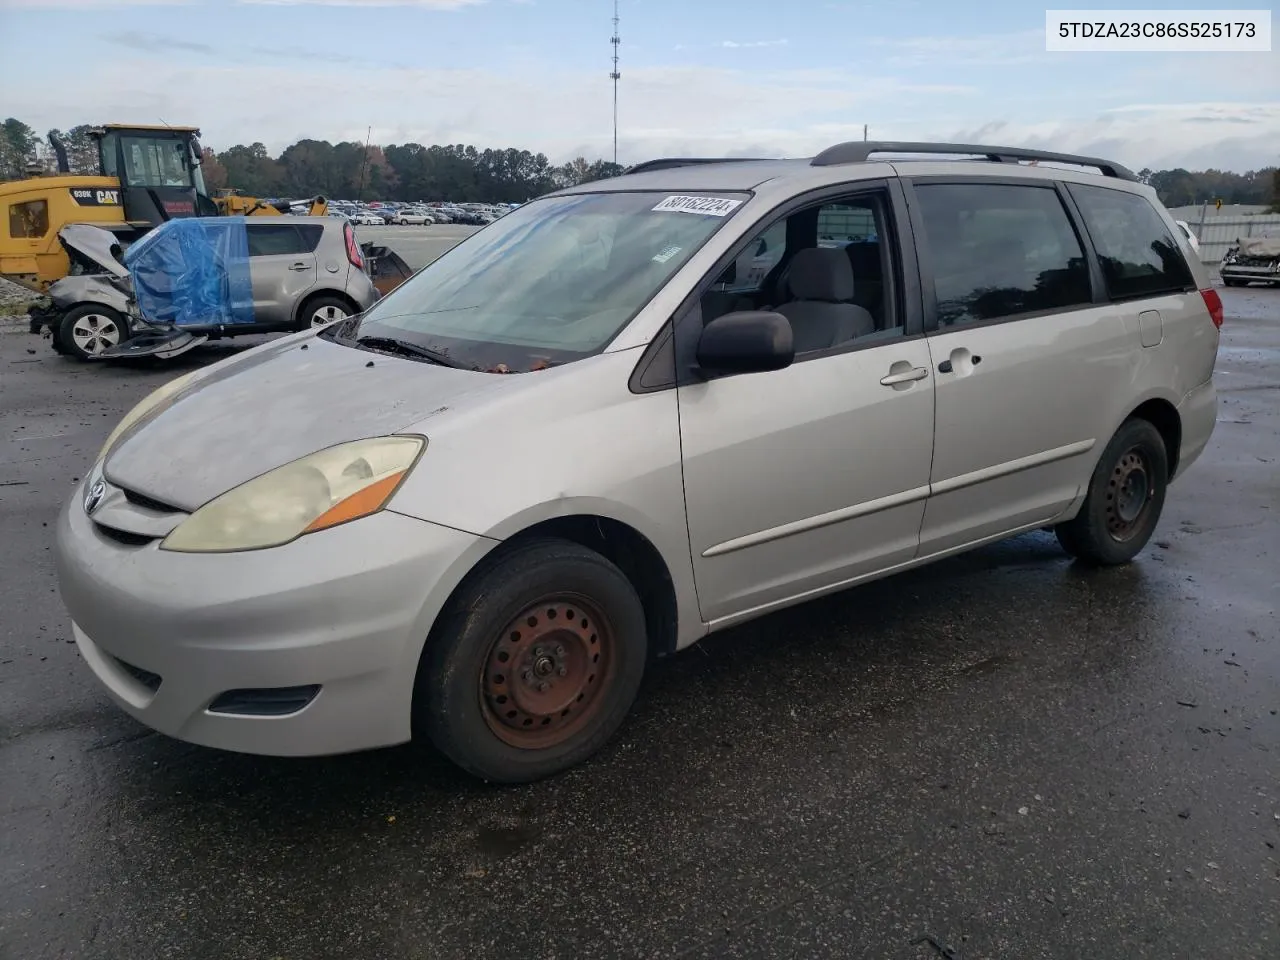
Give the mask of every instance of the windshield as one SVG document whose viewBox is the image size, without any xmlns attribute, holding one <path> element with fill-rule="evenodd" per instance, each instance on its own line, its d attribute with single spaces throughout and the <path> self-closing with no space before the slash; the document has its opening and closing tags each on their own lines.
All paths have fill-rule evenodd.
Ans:
<svg viewBox="0 0 1280 960">
<path fill-rule="evenodd" d="M 722 194 L 716 197 L 671 197 L 660 192 L 583 194 L 541 199 L 514 210 L 440 257 L 351 324 L 338 324 L 331 335 L 338 339 L 396 338 L 447 356 L 460 366 L 496 372 L 523 372 L 578 359 L 601 351 L 747 198 L 747 194 Z"/>
<path fill-rule="evenodd" d="M 189 169 L 190 161 L 185 142 L 179 139 L 142 137 L 123 137 L 122 142 L 127 183 L 131 186 L 154 187 L 188 187 L 192 185 L 192 179 Z"/>
</svg>

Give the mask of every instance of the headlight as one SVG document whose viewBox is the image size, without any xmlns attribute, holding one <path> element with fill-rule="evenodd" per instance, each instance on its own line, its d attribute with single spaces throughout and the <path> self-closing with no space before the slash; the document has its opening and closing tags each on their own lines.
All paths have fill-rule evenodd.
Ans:
<svg viewBox="0 0 1280 960">
<path fill-rule="evenodd" d="M 95 463 L 101 462 L 110 450 L 123 434 L 145 417 L 173 400 L 179 392 L 185 388 L 198 371 L 196 370 L 170 381 L 148 395 L 130 410 L 111 432 L 96 458 Z"/>
<path fill-rule="evenodd" d="M 426 446 L 425 438 L 402 436 L 389 436 L 345 443 L 293 461 L 234 488 L 201 507 L 172 531 L 160 545 L 162 549 L 184 552 L 221 552 L 257 549 L 284 544 L 302 535 L 375 513 L 385 505 Z"/>
</svg>

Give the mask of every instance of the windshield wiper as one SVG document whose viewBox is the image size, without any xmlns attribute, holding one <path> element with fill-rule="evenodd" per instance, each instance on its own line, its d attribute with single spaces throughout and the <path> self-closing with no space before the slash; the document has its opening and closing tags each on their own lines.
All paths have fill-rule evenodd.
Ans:
<svg viewBox="0 0 1280 960">
<path fill-rule="evenodd" d="M 446 354 L 403 339 L 379 336 L 368 336 L 355 339 L 355 343 L 361 346 L 398 354 L 456 369 L 462 369 L 476 371 L 476 367 L 453 358 Z"/>
</svg>

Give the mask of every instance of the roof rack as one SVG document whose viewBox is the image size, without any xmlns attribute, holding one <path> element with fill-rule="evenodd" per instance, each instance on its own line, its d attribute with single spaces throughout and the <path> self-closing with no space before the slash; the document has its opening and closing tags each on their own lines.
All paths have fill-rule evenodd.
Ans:
<svg viewBox="0 0 1280 960">
<path fill-rule="evenodd" d="M 1086 156 L 1012 147 L 950 143 L 874 141 L 853 141 L 835 145 L 824 150 L 809 162 L 814 166 L 827 166 L 867 161 L 871 154 L 896 153 L 974 155 L 992 162 L 1016 162 L 1026 160 L 1065 163 L 1096 168 L 1105 176 L 1137 182 L 1137 176 L 1125 167 L 1111 161 Z"/>
<path fill-rule="evenodd" d="M 660 158 L 640 163 L 625 170 L 624 175 L 662 170 L 694 165 L 718 163 L 753 162 L 762 162 L 770 158 L 742 158 L 721 157 L 717 158 Z"/>
</svg>

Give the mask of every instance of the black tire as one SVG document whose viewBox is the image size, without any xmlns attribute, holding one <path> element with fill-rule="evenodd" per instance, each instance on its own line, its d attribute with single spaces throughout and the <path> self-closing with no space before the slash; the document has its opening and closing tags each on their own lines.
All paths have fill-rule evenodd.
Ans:
<svg viewBox="0 0 1280 960">
<path fill-rule="evenodd" d="M 1055 534 L 1066 552 L 1084 562 L 1099 566 L 1113 566 L 1129 562 L 1144 548 L 1158 523 L 1166 496 L 1168 481 L 1168 455 L 1161 434 L 1149 421 L 1132 419 L 1125 422 L 1104 449 L 1092 476 L 1085 501 L 1075 519 L 1055 526 Z"/>
<path fill-rule="evenodd" d="M 553 538 L 526 542 L 482 563 L 451 598 L 423 652 L 414 688 L 414 735 L 426 735 L 441 752 L 466 771 L 492 783 L 525 783 L 559 773 L 589 758 L 613 736 L 630 709 L 640 685 L 647 660 L 646 620 L 640 599 L 623 573 L 606 558 L 578 544 Z"/>
<path fill-rule="evenodd" d="M 86 361 L 104 349 L 128 341 L 130 334 L 127 319 L 117 311 L 103 304 L 87 303 L 76 306 L 64 313 L 52 335 L 55 339 L 54 348 L 60 353 L 80 361 Z"/>
<path fill-rule="evenodd" d="M 1224 285 L 1228 287 L 1237 287 L 1246 285 L 1246 281 L 1240 279 L 1230 278 L 1223 278 Z"/>
<path fill-rule="evenodd" d="M 302 305 L 297 323 L 298 329 L 303 330 L 316 326 L 321 326 L 340 321 L 356 312 L 355 308 L 347 301 L 340 297 L 329 295 L 324 295 L 310 299 Z M 326 314 L 330 318 L 323 324 L 317 322 L 317 318 Z M 335 314 L 340 311 L 341 317 Z"/>
</svg>

